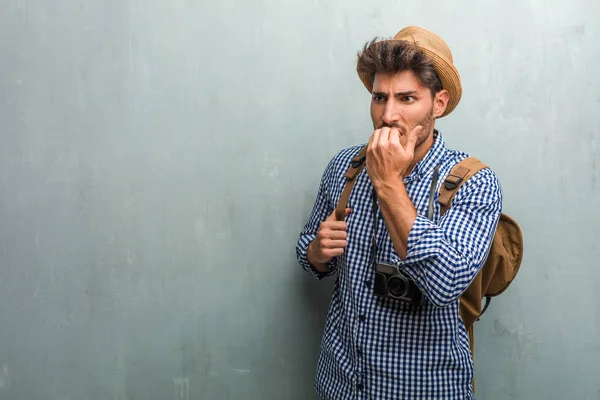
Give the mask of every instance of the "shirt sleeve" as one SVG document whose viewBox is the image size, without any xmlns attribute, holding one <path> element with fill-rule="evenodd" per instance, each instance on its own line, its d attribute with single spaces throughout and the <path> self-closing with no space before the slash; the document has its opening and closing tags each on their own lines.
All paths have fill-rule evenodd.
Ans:
<svg viewBox="0 0 600 400">
<path fill-rule="evenodd" d="M 448 305 L 457 300 L 475 277 L 486 260 L 495 232 L 502 208 L 502 190 L 497 178 L 491 170 L 486 168 L 480 171 L 463 185 L 456 194 L 451 206 L 437 225 L 422 215 L 418 215 L 409 234 L 407 246 L 407 258 L 403 260 L 393 251 L 392 262 L 408 274 L 414 281 L 428 299 L 435 305 L 441 307 Z"/>
<path fill-rule="evenodd" d="M 316 237 L 320 225 L 334 210 L 333 202 L 330 195 L 327 190 L 330 180 L 334 178 L 334 158 L 329 163 L 324 171 L 313 208 L 308 220 L 300 233 L 298 241 L 296 245 L 296 254 L 298 262 L 304 269 L 318 279 L 322 279 L 335 273 L 337 269 L 338 256 L 329 261 L 329 270 L 323 274 L 319 272 L 308 262 L 307 255 L 307 250 L 309 245 Z"/>
</svg>

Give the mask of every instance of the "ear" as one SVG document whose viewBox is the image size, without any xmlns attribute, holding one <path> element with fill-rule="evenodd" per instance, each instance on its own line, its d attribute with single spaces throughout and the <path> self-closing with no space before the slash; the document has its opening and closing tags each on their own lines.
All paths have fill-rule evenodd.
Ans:
<svg viewBox="0 0 600 400">
<path fill-rule="evenodd" d="M 437 93 L 433 101 L 434 111 L 434 117 L 437 118 L 441 116 L 445 111 L 449 100 L 449 92 L 445 89 L 443 89 Z"/>
</svg>

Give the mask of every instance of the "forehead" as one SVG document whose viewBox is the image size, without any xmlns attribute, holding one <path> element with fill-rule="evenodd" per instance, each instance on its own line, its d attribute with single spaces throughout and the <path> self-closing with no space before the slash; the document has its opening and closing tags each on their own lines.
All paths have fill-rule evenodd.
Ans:
<svg viewBox="0 0 600 400">
<path fill-rule="evenodd" d="M 395 92 L 422 91 L 426 89 L 419 81 L 416 76 L 412 71 L 403 71 L 394 73 L 380 72 L 376 73 L 373 84 L 373 92 Z"/>
</svg>

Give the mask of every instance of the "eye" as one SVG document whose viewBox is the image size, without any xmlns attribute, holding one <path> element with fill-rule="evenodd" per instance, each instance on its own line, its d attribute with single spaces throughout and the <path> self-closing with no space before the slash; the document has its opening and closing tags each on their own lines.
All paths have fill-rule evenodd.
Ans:
<svg viewBox="0 0 600 400">
<path fill-rule="evenodd" d="M 406 103 L 412 103 L 417 100 L 416 99 L 414 96 L 403 96 L 402 99 L 403 102 Z"/>
<path fill-rule="evenodd" d="M 382 96 L 378 95 L 374 95 L 373 97 L 373 101 L 376 103 L 381 103 L 385 101 L 385 98 Z"/>
</svg>

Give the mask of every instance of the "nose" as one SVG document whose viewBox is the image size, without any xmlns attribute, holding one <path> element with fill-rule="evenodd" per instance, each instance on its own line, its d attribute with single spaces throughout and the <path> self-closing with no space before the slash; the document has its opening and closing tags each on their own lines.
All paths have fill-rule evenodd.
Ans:
<svg viewBox="0 0 600 400">
<path fill-rule="evenodd" d="M 393 99 L 388 99 L 385 105 L 384 114 L 383 112 L 382 120 L 386 125 L 391 126 L 395 125 L 400 121 L 400 116 L 397 108 Z"/>
</svg>

